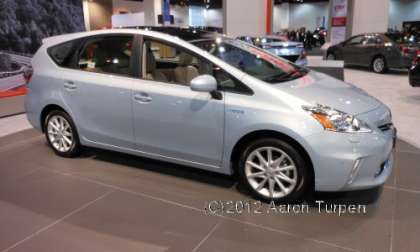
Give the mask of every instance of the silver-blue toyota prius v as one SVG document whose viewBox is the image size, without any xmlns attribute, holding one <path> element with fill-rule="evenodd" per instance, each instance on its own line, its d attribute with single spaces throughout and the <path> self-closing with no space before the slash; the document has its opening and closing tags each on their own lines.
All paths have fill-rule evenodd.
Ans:
<svg viewBox="0 0 420 252">
<path fill-rule="evenodd" d="M 186 31 L 171 34 L 147 30 L 117 29 L 71 34 L 45 39 L 33 59 L 33 73 L 26 99 L 27 117 L 33 126 L 44 133 L 51 148 L 60 156 L 73 157 L 79 154 L 82 146 L 101 148 L 194 167 L 224 174 L 236 174 L 240 184 L 259 200 L 281 202 L 290 202 L 300 199 L 310 190 L 325 191 L 345 191 L 365 189 L 382 185 L 391 173 L 393 165 L 393 152 L 396 133 L 389 108 L 357 87 L 320 73 L 303 68 L 277 56 L 247 43 L 217 34 L 200 34 L 195 31 L 194 36 L 184 36 Z"/>
</svg>

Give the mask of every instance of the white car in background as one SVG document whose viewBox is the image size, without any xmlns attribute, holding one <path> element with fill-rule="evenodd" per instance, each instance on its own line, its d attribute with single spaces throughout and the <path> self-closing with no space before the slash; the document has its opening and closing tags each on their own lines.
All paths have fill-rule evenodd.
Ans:
<svg viewBox="0 0 420 252">
<path fill-rule="evenodd" d="M 299 42 L 290 41 L 286 38 L 281 36 L 268 36 L 258 37 L 246 36 L 242 36 L 237 38 L 253 45 L 254 45 L 270 52 L 276 55 L 286 59 L 300 66 L 306 66 L 308 63 L 303 43 Z"/>
</svg>

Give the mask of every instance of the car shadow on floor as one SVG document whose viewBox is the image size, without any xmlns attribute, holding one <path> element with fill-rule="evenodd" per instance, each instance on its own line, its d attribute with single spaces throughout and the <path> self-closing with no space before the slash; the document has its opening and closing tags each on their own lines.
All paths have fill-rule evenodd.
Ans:
<svg viewBox="0 0 420 252">
<path fill-rule="evenodd" d="M 389 69 L 386 73 L 382 74 L 386 76 L 388 74 L 395 75 L 408 76 L 408 69 Z M 358 70 L 373 73 L 371 74 L 375 74 L 371 68 L 372 67 L 366 67 L 362 66 L 352 65 L 345 64 L 345 69 Z M 377 75 L 382 75 L 380 74 L 379 74 Z"/>
<path fill-rule="evenodd" d="M 252 197 L 247 190 L 238 184 L 237 181 L 236 175 L 230 176 L 207 171 L 191 167 L 174 164 L 117 152 L 110 151 L 93 148 L 89 148 L 84 153 L 82 158 L 90 158 L 104 162 L 108 162 L 132 168 L 146 170 L 152 172 L 189 180 L 228 189 L 233 188 L 243 194 Z M 303 201 L 315 206 L 316 201 L 322 201 L 328 204 L 361 204 L 366 205 L 373 204 L 379 199 L 382 192 L 382 187 L 378 187 L 372 189 L 359 191 L 345 192 L 317 192 L 311 193 L 302 199 Z"/>
</svg>

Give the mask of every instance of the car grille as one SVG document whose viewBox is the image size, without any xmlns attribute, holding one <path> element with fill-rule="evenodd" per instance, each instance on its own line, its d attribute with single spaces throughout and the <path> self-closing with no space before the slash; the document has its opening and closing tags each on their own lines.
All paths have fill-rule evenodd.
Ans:
<svg viewBox="0 0 420 252">
<path fill-rule="evenodd" d="M 385 124 L 378 126 L 379 129 L 384 132 L 389 130 L 393 129 L 394 125 L 393 127 L 393 123 L 389 123 Z"/>
</svg>

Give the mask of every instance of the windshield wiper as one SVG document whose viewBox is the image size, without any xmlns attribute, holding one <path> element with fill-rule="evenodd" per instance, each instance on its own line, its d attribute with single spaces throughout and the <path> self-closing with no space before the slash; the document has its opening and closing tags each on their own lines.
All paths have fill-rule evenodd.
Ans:
<svg viewBox="0 0 420 252">
<path fill-rule="evenodd" d="M 308 71 L 300 70 L 297 69 L 288 73 L 284 73 L 268 77 L 263 80 L 270 83 L 279 82 L 283 82 L 296 79 L 304 76 L 307 72 Z"/>
</svg>

